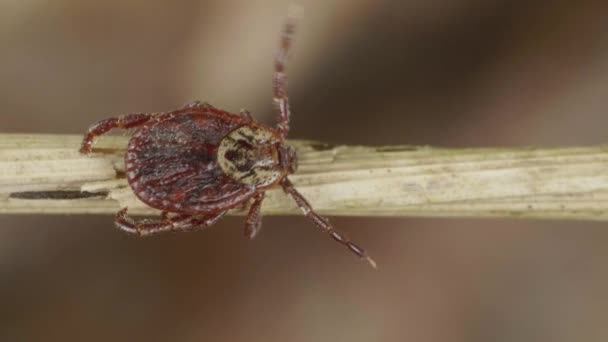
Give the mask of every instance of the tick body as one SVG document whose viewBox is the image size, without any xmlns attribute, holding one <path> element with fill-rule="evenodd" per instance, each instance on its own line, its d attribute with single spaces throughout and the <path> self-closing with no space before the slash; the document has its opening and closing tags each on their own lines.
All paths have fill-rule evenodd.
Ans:
<svg viewBox="0 0 608 342">
<path fill-rule="evenodd" d="M 134 193 L 144 204 L 162 211 L 160 218 L 137 221 L 127 216 L 127 207 L 118 212 L 115 221 L 118 228 L 126 232 L 143 236 L 170 231 L 186 231 L 202 229 L 211 225 L 223 216 L 228 210 L 246 203 L 250 205 L 245 225 L 245 235 L 249 238 L 255 237 L 261 228 L 261 207 L 265 191 L 276 186 L 281 186 L 294 200 L 308 218 L 331 237 L 374 266 L 374 262 L 363 249 L 334 229 L 329 220 L 317 214 L 306 200 L 294 187 L 287 177 L 297 170 L 297 152 L 285 142 L 289 129 L 290 108 L 286 90 L 287 80 L 285 72 L 286 61 L 294 30 L 294 18 L 290 17 L 285 25 L 276 57 L 273 84 L 274 101 L 278 111 L 279 120 L 276 128 L 266 126 L 255 121 L 246 110 L 237 115 L 214 107 L 206 103 L 194 102 L 174 111 L 159 113 L 138 113 L 102 120 L 90 127 L 83 140 L 80 152 L 89 155 L 95 137 L 103 134 L 114 128 L 134 129 L 125 156 L 125 169 L 128 182 Z"/>
</svg>

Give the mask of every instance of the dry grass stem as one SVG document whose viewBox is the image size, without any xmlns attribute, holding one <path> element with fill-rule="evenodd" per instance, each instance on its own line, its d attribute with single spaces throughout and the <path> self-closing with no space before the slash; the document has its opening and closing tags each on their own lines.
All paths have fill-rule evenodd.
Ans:
<svg viewBox="0 0 608 342">
<path fill-rule="evenodd" d="M 323 214 L 351 216 L 445 216 L 546 218 L 608 220 L 608 152 L 605 146 L 577 147 L 544 149 L 528 148 L 499 149 L 493 148 L 467 149 L 453 149 L 407 146 L 374 147 L 330 145 L 304 141 L 290 141 L 298 150 L 300 160 L 298 173 L 290 177 L 296 186 L 310 201 L 317 210 Z M 134 197 L 124 177 L 123 154 L 128 138 L 124 136 L 109 136 L 100 138 L 91 157 L 77 153 L 81 135 L 44 135 L 0 134 L 0 213 L 13 214 L 67 214 L 114 213 L 121 207 L 128 206 L 132 214 L 155 214 L 156 210 L 146 207 Z M 268 192 L 263 208 L 265 214 L 298 214 L 295 204 L 278 189 Z"/>
</svg>

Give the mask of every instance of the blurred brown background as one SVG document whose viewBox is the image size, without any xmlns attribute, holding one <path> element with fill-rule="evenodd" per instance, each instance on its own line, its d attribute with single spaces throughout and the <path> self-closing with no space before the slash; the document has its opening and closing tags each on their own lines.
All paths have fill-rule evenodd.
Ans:
<svg viewBox="0 0 608 342">
<path fill-rule="evenodd" d="M 366 247 L 380 264 L 376 272 L 318 232 L 303 217 L 266 217 L 262 234 L 252 243 L 242 237 L 243 218 L 227 217 L 207 232 L 169 235 L 141 241 L 114 230 L 111 216 L 0 216 L 0 341 L 418 341 L 607 341 L 608 233 L 607 223 L 503 220 L 333 218 L 335 225 Z M 430 0 L 384 1 L 361 0 L 301 1 L 304 8 L 289 69 L 293 116 L 291 137 L 357 144 L 423 144 L 453 146 L 578 145 L 605 143 L 608 106 L 608 5 L 601 1 Z M 288 3 L 284 1 L 156 1 L 130 0 L 80 1 L 3 0 L 0 4 L 0 126 L 1 132 L 80 133 L 96 120 L 120 113 L 170 110 L 197 98 L 235 112 L 245 106 L 261 121 L 274 123 L 270 84 L 272 58 Z"/>
</svg>

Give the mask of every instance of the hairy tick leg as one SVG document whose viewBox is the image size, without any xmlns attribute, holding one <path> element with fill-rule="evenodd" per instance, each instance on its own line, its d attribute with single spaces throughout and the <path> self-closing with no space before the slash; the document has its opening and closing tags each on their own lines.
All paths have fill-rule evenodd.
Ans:
<svg viewBox="0 0 608 342">
<path fill-rule="evenodd" d="M 213 225 L 220 219 L 225 215 L 226 211 L 220 211 L 222 212 L 206 214 L 191 217 L 192 218 L 189 226 L 183 228 L 179 226 L 175 227 L 174 231 L 195 231 L 204 229 Z"/>
<path fill-rule="evenodd" d="M 180 214 L 171 217 L 167 214 L 163 212 L 160 219 L 147 219 L 137 221 L 127 216 L 127 208 L 124 208 L 117 213 L 115 223 L 118 228 L 128 233 L 143 236 L 148 236 L 170 231 L 190 231 L 199 230 L 214 224 L 223 216 L 225 212 L 193 216 L 185 214 Z"/>
<path fill-rule="evenodd" d="M 284 191 L 293 197 L 298 206 L 303 212 L 306 217 L 307 217 L 318 227 L 329 234 L 332 239 L 348 248 L 352 252 L 361 258 L 366 260 L 372 267 L 376 268 L 376 264 L 363 248 L 352 242 L 349 238 L 335 230 L 328 219 L 317 214 L 308 202 L 294 187 L 286 176 L 281 182 Z"/>
<path fill-rule="evenodd" d="M 92 144 L 94 138 L 107 132 L 114 128 L 118 128 L 127 129 L 136 127 L 143 124 L 149 120 L 154 114 L 138 113 L 134 113 L 102 120 L 92 125 L 88 130 L 81 144 L 80 153 L 87 154 L 91 152 Z"/>
<path fill-rule="evenodd" d="M 180 215 L 175 217 L 169 218 L 167 213 L 163 212 L 161 215 L 161 219 L 148 219 L 136 221 L 127 215 L 127 208 L 123 208 L 116 214 L 115 223 L 118 228 L 128 233 L 141 236 L 145 236 L 172 230 L 175 225 L 184 223 L 191 219 L 191 215 Z"/>
<path fill-rule="evenodd" d="M 262 192 L 254 196 L 254 202 L 251 204 L 246 220 L 244 233 L 247 238 L 252 239 L 258 234 L 261 228 L 262 218 L 260 211 L 261 207 L 265 195 L 266 194 Z"/>
<path fill-rule="evenodd" d="M 287 76 L 285 71 L 289 52 L 292 43 L 295 27 L 297 17 L 295 13 L 291 13 L 288 17 L 283 29 L 280 40 L 280 44 L 275 56 L 273 82 L 273 99 L 278 110 L 279 117 L 278 122 L 278 130 L 284 139 L 288 135 L 290 115 L 289 102 L 287 94 Z"/>
</svg>

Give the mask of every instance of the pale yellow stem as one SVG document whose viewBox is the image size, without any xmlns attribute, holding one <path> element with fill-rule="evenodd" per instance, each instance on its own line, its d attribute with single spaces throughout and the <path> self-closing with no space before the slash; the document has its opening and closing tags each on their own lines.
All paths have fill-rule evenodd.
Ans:
<svg viewBox="0 0 608 342">
<path fill-rule="evenodd" d="M 544 149 L 536 148 L 506 148 L 452 149 L 410 146 L 394 146 L 374 147 L 331 145 L 302 141 L 290 141 L 298 150 L 300 170 L 289 178 L 320 213 L 347 216 L 430 216 L 513 217 L 602 220 L 608 219 L 608 149 L 604 146 L 578 147 Z M 135 198 L 123 175 L 123 155 L 128 137 L 107 136 L 99 139 L 91 156 L 84 156 L 78 153 L 81 135 L 42 135 L 0 134 L 0 213 L 58 213 L 65 214 L 88 213 L 112 213 L 127 205 L 133 214 L 156 214 L 156 210 L 147 207 Z M 279 188 L 268 192 L 263 207 L 264 214 L 289 214 L 298 213 L 294 203 Z"/>
</svg>

